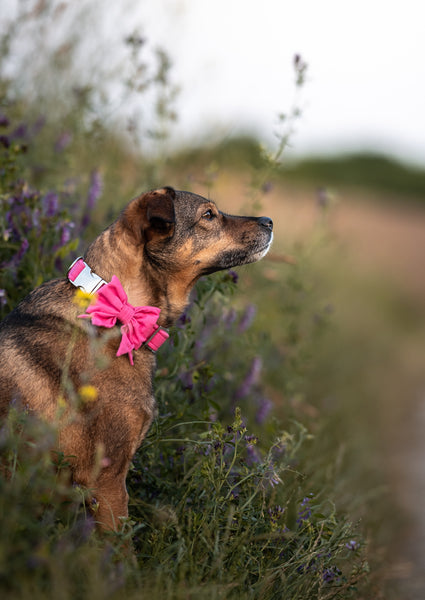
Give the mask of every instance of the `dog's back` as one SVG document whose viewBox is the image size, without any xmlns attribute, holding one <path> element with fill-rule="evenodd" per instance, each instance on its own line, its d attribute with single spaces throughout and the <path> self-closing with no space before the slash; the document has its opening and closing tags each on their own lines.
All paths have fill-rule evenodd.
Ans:
<svg viewBox="0 0 425 600">
<path fill-rule="evenodd" d="M 44 284 L 29 294 L 0 324 L 0 346 L 1 350 L 0 373 L 0 410 L 5 413 L 11 400 L 25 404 L 29 402 L 43 411 L 50 413 L 49 402 L 56 402 L 60 392 L 60 386 L 71 331 L 77 329 L 69 318 L 69 309 L 72 292 L 64 280 L 54 280 Z"/>
</svg>

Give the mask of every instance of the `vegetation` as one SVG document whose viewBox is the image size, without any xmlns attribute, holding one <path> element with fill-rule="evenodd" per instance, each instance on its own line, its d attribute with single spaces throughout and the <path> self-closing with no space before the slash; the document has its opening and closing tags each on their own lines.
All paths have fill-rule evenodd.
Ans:
<svg viewBox="0 0 425 600">
<path fill-rule="evenodd" d="M 239 275 L 229 271 L 200 281 L 168 344 L 160 350 L 155 389 L 160 412 L 129 473 L 130 515 L 119 534 L 99 535 L 85 501 L 86 491 L 68 483 L 66 456 L 49 451 L 55 447 L 55 429 L 13 406 L 0 432 L 3 467 L 0 473 L 0 591 L 6 598 L 170 598 L 270 598 L 311 599 L 376 597 L 375 561 L 369 561 L 366 538 L 373 538 L 371 556 L 387 541 L 383 520 L 388 516 L 377 504 L 384 480 L 379 461 L 381 451 L 376 436 L 381 406 L 368 382 L 358 380 L 359 362 L 383 350 L 385 337 L 370 347 L 370 356 L 365 355 L 360 324 L 343 326 L 341 338 L 332 337 L 337 317 L 331 304 L 342 265 L 332 253 L 332 267 L 324 269 L 332 244 L 318 219 L 317 232 L 301 247 L 292 248 L 296 264 L 264 263 L 244 268 Z M 208 190 L 223 165 L 240 170 L 241 155 L 254 182 L 246 200 L 252 206 L 266 191 L 267 176 L 282 177 L 279 160 L 288 130 L 281 133 L 279 151 L 273 156 L 259 150 L 252 140 L 231 142 L 215 150 L 191 151 L 170 157 L 164 151 L 163 141 L 174 117 L 172 107 L 175 89 L 170 80 L 170 64 L 163 52 L 154 53 L 153 66 L 140 58 L 148 43 L 136 31 L 125 40 L 133 76 L 124 88 L 155 116 L 155 128 L 140 119 L 137 131 L 128 114 L 114 120 L 104 118 L 108 92 L 99 80 L 89 85 L 69 77 L 63 98 L 42 85 L 35 90 L 44 100 L 20 96 L 16 79 L 6 75 L 12 39 L 3 36 L 0 76 L 0 307 L 5 316 L 28 291 L 45 279 L 64 275 L 66 267 L 86 244 L 136 192 L 165 183 L 191 189 L 193 168 Z M 46 49 L 49 80 L 65 80 L 79 45 Z M 43 12 L 18 16 L 15 26 L 48 23 L 50 2 Z M 302 85 L 305 64 L 296 59 L 297 85 Z M 389 302 L 387 309 L 393 327 L 396 308 Z M 395 521 L 392 499 L 386 497 L 387 511 Z M 357 282 L 346 283 L 348 297 Z"/>
<path fill-rule="evenodd" d="M 305 186 L 326 187 L 345 189 L 352 188 L 377 192 L 385 196 L 387 201 L 400 202 L 401 198 L 405 201 L 423 203 L 425 198 L 425 170 L 403 163 L 394 158 L 367 151 L 337 155 L 304 157 L 297 160 L 286 161 L 273 172 L 275 182 L 301 184 Z M 243 171 L 247 168 L 261 169 L 264 165 L 264 158 L 261 148 L 256 139 L 248 135 L 242 137 L 227 139 L 218 145 L 212 146 L 205 145 L 180 151 L 173 159 L 177 166 L 188 164 L 199 167 L 214 162 L 217 168 L 227 168 L 231 170 Z"/>
<path fill-rule="evenodd" d="M 323 495 L 323 490 L 314 490 L 308 482 L 303 483 L 301 446 L 309 436 L 303 425 L 295 424 L 287 431 L 273 419 L 266 418 L 271 408 L 259 379 L 261 357 L 252 353 L 243 337 L 249 335 L 253 307 L 232 308 L 226 300 L 235 285 L 236 274 L 224 273 L 200 282 L 187 313 L 183 315 L 167 350 L 161 354 L 156 389 L 160 414 L 134 462 L 128 483 L 131 491 L 131 517 L 123 532 L 107 542 L 111 558 L 105 566 L 105 548 L 93 530 L 93 520 L 81 506 L 85 490 L 76 490 L 65 480 L 66 457 L 58 456 L 59 471 L 54 471 L 49 451 L 54 444 L 54 433 L 29 415 L 18 413 L 14 407 L 2 429 L 2 451 L 5 462 L 2 478 L 3 532 L 1 583 L 9 597 L 56 597 L 58 584 L 64 597 L 113 596 L 114 588 L 134 595 L 139 585 L 152 589 L 161 597 L 178 597 L 182 590 L 203 590 L 204 597 L 272 597 L 280 593 L 292 598 L 349 596 L 363 576 L 366 568 L 359 534 Z M 63 258 L 75 250 L 78 242 L 74 232 L 85 232 L 100 185 L 95 177 L 81 208 L 76 190 L 71 194 L 37 191 L 18 177 L 22 148 L 5 136 L 3 145 L 2 216 L 2 306 L 4 314 L 37 282 L 63 272 Z M 131 537 L 138 566 L 119 557 L 119 549 Z M 103 569 L 114 586 L 96 588 Z M 3 118 L 6 134 L 13 128 Z M 254 349 L 260 344 L 251 333 Z M 255 434 L 247 428 L 250 421 L 255 427 Z"/>
<path fill-rule="evenodd" d="M 402 198 L 423 202 L 425 198 L 425 170 L 405 164 L 391 157 L 367 152 L 339 156 L 317 157 L 301 160 L 298 164 L 290 165 L 283 170 L 284 177 L 289 180 L 309 182 L 320 186 L 356 187 L 364 190 L 368 189 L 384 193 L 389 200 L 398 201 Z"/>
</svg>

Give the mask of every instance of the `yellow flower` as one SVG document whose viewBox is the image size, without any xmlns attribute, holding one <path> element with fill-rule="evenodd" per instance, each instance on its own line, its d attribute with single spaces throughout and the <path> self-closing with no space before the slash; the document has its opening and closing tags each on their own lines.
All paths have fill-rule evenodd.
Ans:
<svg viewBox="0 0 425 600">
<path fill-rule="evenodd" d="M 67 405 L 66 401 L 62 395 L 60 395 L 57 400 L 57 406 L 60 411 L 64 410 L 67 406 Z"/>
<path fill-rule="evenodd" d="M 83 403 L 87 403 L 92 402 L 96 400 L 98 395 L 97 391 L 95 387 L 91 385 L 84 385 L 79 388 L 78 394 L 80 399 Z"/>
<path fill-rule="evenodd" d="M 80 289 L 77 289 L 74 295 L 73 301 L 77 306 L 83 310 L 86 310 L 87 308 L 91 303 L 94 299 L 93 296 L 84 291 Z"/>
</svg>

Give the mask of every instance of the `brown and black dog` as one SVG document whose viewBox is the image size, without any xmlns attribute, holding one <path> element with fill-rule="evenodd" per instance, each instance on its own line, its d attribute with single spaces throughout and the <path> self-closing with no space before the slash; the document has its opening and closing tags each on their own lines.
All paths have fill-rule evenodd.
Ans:
<svg viewBox="0 0 425 600">
<path fill-rule="evenodd" d="M 59 423 L 58 448 L 70 458 L 73 480 L 89 488 L 98 501 L 97 521 L 104 529 L 117 529 L 120 524 L 119 518 L 127 516 L 128 497 L 125 482 L 130 461 L 146 434 L 155 413 L 152 380 L 155 367 L 155 355 L 144 345 L 134 352 L 134 366 L 125 355 L 116 357 L 121 329 L 96 327 L 86 320 L 77 318 L 82 311 L 75 303 L 75 287 L 65 278 L 45 283 L 28 295 L 0 325 L 0 412 L 6 414 L 12 399 L 50 421 Z M 133 306 L 154 306 L 161 310 L 158 326 L 169 327 L 187 306 L 189 293 L 196 281 L 203 275 L 257 261 L 265 255 L 271 245 L 273 224 L 270 218 L 229 216 L 219 211 L 214 203 L 200 196 L 167 187 L 143 194 L 130 202 L 115 222 L 96 238 L 87 250 L 84 260 L 95 273 L 108 283 L 115 274 Z M 72 399 L 85 386 L 96 390 L 96 398 L 71 411 Z M 99 451 L 104 457 L 99 468 Z"/>
</svg>

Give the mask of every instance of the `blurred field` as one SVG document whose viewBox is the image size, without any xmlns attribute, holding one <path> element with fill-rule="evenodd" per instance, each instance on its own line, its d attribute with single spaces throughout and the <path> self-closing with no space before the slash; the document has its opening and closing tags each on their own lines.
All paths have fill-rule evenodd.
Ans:
<svg viewBox="0 0 425 600">
<path fill-rule="evenodd" d="M 425 381 L 425 355 L 423 344 L 425 329 L 425 213 L 418 203 L 405 203 L 401 197 L 388 202 L 388 194 L 347 188 L 319 195 L 313 186 L 282 184 L 261 197 L 261 213 L 272 217 L 275 223 L 275 241 L 271 256 L 260 264 L 265 277 L 275 280 L 294 267 L 278 260 L 288 254 L 297 261 L 308 261 L 314 268 L 321 296 L 333 306 L 332 328 L 318 347 L 320 356 L 315 356 L 316 368 L 309 381 L 308 403 L 301 407 L 301 414 L 312 421 L 319 414 L 329 422 L 329 429 L 318 432 L 318 452 L 327 452 L 324 436 L 329 434 L 337 438 L 330 443 L 333 453 L 338 446 L 345 455 L 348 483 L 340 473 L 334 485 L 348 487 L 340 496 L 352 495 L 358 483 L 359 516 L 371 531 L 371 543 L 376 561 L 383 560 L 379 575 L 385 582 L 386 598 L 424 598 L 425 521 L 420 500 L 425 488 L 425 444 L 423 440 Z M 224 211 L 247 213 L 247 184 L 242 177 L 230 173 L 220 175 L 210 193 Z M 246 291 L 259 307 L 259 319 L 279 337 L 279 320 L 273 320 L 275 298 L 254 278 Z M 273 398 L 283 414 L 289 410 L 289 399 L 275 392 Z M 376 521 L 383 520 L 378 533 L 373 528 L 374 512 Z M 242 282 L 249 276 L 249 270 L 241 274 Z"/>
<path fill-rule="evenodd" d="M 318 221 L 326 219 L 326 226 L 337 242 L 346 259 L 360 276 L 374 276 L 379 280 L 393 284 L 398 287 L 400 293 L 421 301 L 425 300 L 425 278 L 423 274 L 425 259 L 425 212 L 420 206 L 399 202 L 388 202 L 388 195 L 367 191 L 324 191 L 328 198 L 327 215 L 320 214 L 318 192 L 315 188 L 297 185 L 288 186 L 282 185 L 261 197 L 261 211 L 273 217 L 275 224 L 275 250 L 285 252 L 291 244 L 308 239 L 318 225 Z M 246 187 L 241 179 L 230 176 L 218 181 L 212 195 L 224 210 L 242 212 L 246 207 Z"/>
</svg>

